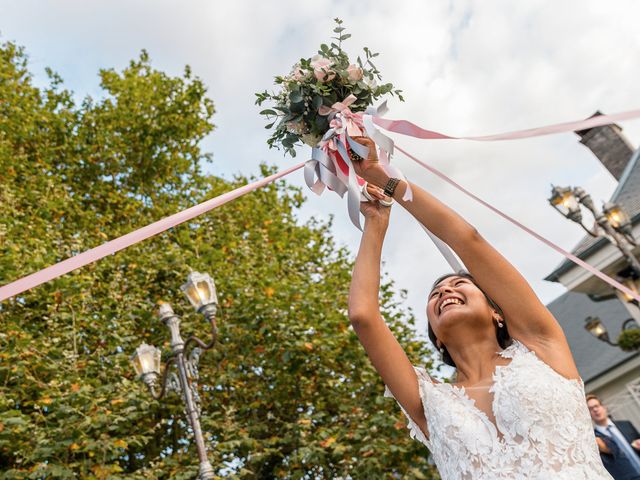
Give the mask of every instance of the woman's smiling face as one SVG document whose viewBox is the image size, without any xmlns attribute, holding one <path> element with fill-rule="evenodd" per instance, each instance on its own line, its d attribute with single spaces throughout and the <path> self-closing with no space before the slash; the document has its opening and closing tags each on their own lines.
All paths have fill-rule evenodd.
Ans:
<svg viewBox="0 0 640 480">
<path fill-rule="evenodd" d="M 446 344 L 446 337 L 456 325 L 467 319 L 471 319 L 477 322 L 482 318 L 491 321 L 493 311 L 484 294 L 470 279 L 463 276 L 453 275 L 442 280 L 434 287 L 429 296 L 427 306 L 427 315 L 429 323 L 437 337 Z"/>
</svg>

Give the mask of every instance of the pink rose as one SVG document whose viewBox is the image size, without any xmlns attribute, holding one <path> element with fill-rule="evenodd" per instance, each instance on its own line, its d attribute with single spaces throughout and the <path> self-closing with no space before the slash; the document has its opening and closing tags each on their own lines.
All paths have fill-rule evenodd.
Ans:
<svg viewBox="0 0 640 480">
<path fill-rule="evenodd" d="M 363 70 L 355 65 L 352 64 L 348 66 L 347 71 L 349 80 L 356 82 L 357 81 L 361 80 L 363 77 Z"/>
<path fill-rule="evenodd" d="M 333 61 L 319 55 L 317 55 L 311 58 L 311 66 L 314 70 L 314 74 L 317 80 L 321 82 L 326 82 L 332 80 L 335 76 L 335 72 L 329 69 L 333 65 Z"/>
<path fill-rule="evenodd" d="M 296 66 L 293 71 L 291 75 L 293 80 L 298 81 L 304 79 L 307 73 L 307 71 L 303 69 L 298 66 Z"/>
</svg>

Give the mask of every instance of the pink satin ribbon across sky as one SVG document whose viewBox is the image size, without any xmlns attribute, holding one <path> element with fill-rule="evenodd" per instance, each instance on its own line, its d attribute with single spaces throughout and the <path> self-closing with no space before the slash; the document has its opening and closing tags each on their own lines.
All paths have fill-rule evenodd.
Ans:
<svg viewBox="0 0 640 480">
<path fill-rule="evenodd" d="M 429 165 L 410 154 L 408 152 L 396 145 L 396 149 L 423 167 L 477 202 L 486 207 L 546 245 L 560 253 L 568 259 L 591 273 L 615 288 L 640 301 L 640 296 L 619 282 L 603 273 L 576 256 L 553 243 L 507 214 L 485 201 L 468 190 L 437 169 Z"/>
<path fill-rule="evenodd" d="M 129 233 L 34 273 L 11 283 L 0 288 L 0 301 L 4 300 L 107 256 L 165 231 L 184 222 L 192 219 L 266 185 L 303 167 L 303 162 L 260 180 L 246 185 L 194 206 Z"/>
<path fill-rule="evenodd" d="M 599 115 L 585 120 L 569 122 L 523 130 L 504 133 L 481 136 L 466 136 L 456 137 L 429 130 L 424 129 L 406 120 L 391 120 L 379 117 L 374 117 L 373 120 L 375 124 L 389 131 L 422 139 L 442 139 L 486 141 L 511 140 L 541 136 L 564 132 L 583 130 L 616 122 L 640 117 L 640 110 L 632 110 L 630 111 L 607 115 Z"/>
<path fill-rule="evenodd" d="M 21 278 L 0 288 L 0 302 L 7 299 L 130 246 L 207 212 L 245 194 L 262 187 L 303 167 L 303 162 L 273 175 L 226 193 L 146 226 L 34 273 Z M 585 120 L 565 123 L 525 130 L 494 135 L 462 137 L 455 137 L 424 129 L 406 120 L 389 120 L 373 116 L 374 123 L 390 131 L 423 139 L 461 139 L 481 141 L 509 140 L 539 136 L 569 131 L 582 130 L 615 122 L 640 117 L 640 109 L 611 115 L 602 115 Z M 640 301 L 640 296 L 626 287 L 528 228 L 516 220 L 469 192 L 445 175 L 437 170 L 398 148 L 406 155 L 469 196 L 557 251 L 570 260 L 591 272 L 612 286 Z"/>
</svg>

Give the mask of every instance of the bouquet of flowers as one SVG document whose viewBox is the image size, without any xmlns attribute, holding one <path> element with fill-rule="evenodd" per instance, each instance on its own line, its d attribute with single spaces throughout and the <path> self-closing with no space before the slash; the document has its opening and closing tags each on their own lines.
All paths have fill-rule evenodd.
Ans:
<svg viewBox="0 0 640 480">
<path fill-rule="evenodd" d="M 305 163 L 304 177 L 307 184 L 318 196 L 326 187 L 342 196 L 348 192 L 348 211 L 353 224 L 360 228 L 359 206 L 362 200 L 371 200 L 366 182 L 356 175 L 351 161 L 368 157 L 369 149 L 352 138 L 366 135 L 378 146 L 380 163 L 393 177 L 404 178 L 401 172 L 389 163 L 393 148 L 393 141 L 381 133 L 374 125 L 373 117 L 383 114 L 386 109 L 385 103 L 375 109 L 373 102 L 385 94 L 395 95 L 403 102 L 401 92 L 390 83 L 378 84 L 383 79 L 372 60 L 379 55 L 364 47 L 364 58 L 357 57 L 356 63 L 352 63 L 342 47 L 342 42 L 350 37 L 345 31 L 341 20 L 336 18 L 335 36 L 330 45 L 322 44 L 316 56 L 302 59 L 294 65 L 289 75 L 275 77 L 275 83 L 281 88 L 275 93 L 264 92 L 256 94 L 256 104 L 271 103 L 271 107 L 260 111 L 268 120 L 267 129 L 275 128 L 267 142 L 270 148 L 282 148 L 293 157 L 296 153 L 294 148 L 300 141 L 312 147 L 312 159 Z M 410 199 L 411 191 L 407 188 L 406 199 Z"/>
<path fill-rule="evenodd" d="M 322 44 L 317 55 L 310 58 L 304 58 L 294 65 L 289 75 L 275 77 L 275 84 L 281 88 L 275 93 L 264 92 L 256 94 L 256 105 L 262 105 L 266 102 L 272 103 L 271 107 L 259 112 L 268 119 L 267 129 L 276 128 L 267 142 L 270 148 L 278 148 L 282 146 L 286 153 L 295 156 L 294 146 L 302 142 L 315 148 L 330 128 L 332 106 L 347 99 L 352 100 L 348 107 L 352 113 L 363 112 L 377 99 L 386 94 L 396 95 L 403 102 L 401 92 L 390 83 L 378 85 L 382 78 L 372 60 L 379 55 L 364 47 L 364 58 L 357 57 L 356 63 L 352 63 L 347 54 L 342 48 L 342 42 L 352 35 L 345 33 L 342 20 L 335 18 L 336 26 L 333 31 L 336 35 L 330 45 Z"/>
</svg>

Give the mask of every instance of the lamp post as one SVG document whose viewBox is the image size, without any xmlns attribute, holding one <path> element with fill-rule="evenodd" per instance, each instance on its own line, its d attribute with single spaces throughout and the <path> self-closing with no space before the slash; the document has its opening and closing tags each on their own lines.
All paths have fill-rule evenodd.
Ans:
<svg viewBox="0 0 640 480">
<path fill-rule="evenodd" d="M 217 328 L 215 318 L 218 303 L 215 285 L 212 278 L 207 274 L 192 272 L 181 289 L 195 309 L 204 316 L 211 326 L 211 337 L 207 343 L 192 335 L 185 342 L 181 337 L 179 324 L 180 320 L 168 303 L 160 304 L 158 314 L 161 321 L 169 328 L 171 337 L 171 352 L 165 362 L 164 369 L 161 369 L 161 352 L 158 348 L 142 343 L 131 357 L 135 371 L 144 382 L 155 399 L 161 400 L 169 390 L 181 394 L 185 407 L 185 413 L 193 432 L 199 459 L 199 479 L 204 480 L 214 479 L 213 468 L 208 459 L 200 422 L 200 398 L 197 390 L 198 368 L 199 358 L 202 351 L 212 349 L 217 339 Z M 172 366 L 176 367 L 174 372 Z"/>
<path fill-rule="evenodd" d="M 633 248 L 638 245 L 632 234 L 632 226 L 629 218 L 620 205 L 611 202 L 603 204 L 603 210 L 599 211 L 594 205 L 590 196 L 580 187 L 558 187 L 552 185 L 552 191 L 549 201 L 552 206 L 564 216 L 578 224 L 591 236 L 607 238 L 610 242 L 618 248 L 631 267 L 634 279 L 640 278 L 640 261 L 633 255 Z M 580 206 L 584 207 L 591 212 L 596 222 L 592 230 L 583 224 Z"/>
<path fill-rule="evenodd" d="M 606 328 L 598 317 L 590 317 L 585 318 L 585 329 L 591 334 L 599 340 L 617 348 L 618 344 L 614 343 L 610 340 L 608 332 Z M 638 324 L 632 317 L 623 322 L 622 331 L 633 328 L 639 328 Z"/>
</svg>

